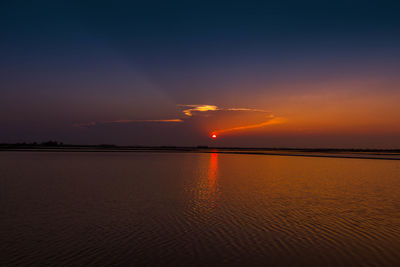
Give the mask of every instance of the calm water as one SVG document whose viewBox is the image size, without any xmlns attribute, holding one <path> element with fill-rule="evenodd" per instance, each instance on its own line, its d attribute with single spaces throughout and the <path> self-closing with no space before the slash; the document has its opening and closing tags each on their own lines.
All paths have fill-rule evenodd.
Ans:
<svg viewBox="0 0 400 267">
<path fill-rule="evenodd" d="M 390 266 L 400 265 L 400 161 L 317 158 L 274 156 L 181 153 L 117 153 L 51 152 L 0 152 L 0 234 L 0 266 L 17 265 L 85 266 L 90 265 L 187 265 L 213 266 L 224 265 L 258 265 L 281 266 L 337 265 Z"/>
</svg>

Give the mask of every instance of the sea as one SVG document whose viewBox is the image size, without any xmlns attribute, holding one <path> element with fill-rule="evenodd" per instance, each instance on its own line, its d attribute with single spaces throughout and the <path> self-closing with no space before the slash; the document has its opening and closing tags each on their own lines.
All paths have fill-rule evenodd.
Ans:
<svg viewBox="0 0 400 267">
<path fill-rule="evenodd" d="M 400 266 L 400 160 L 395 160 L 269 155 L 224 154 L 217 151 L 208 153 L 160 152 L 142 152 L 0 151 L 0 266 Z"/>
</svg>

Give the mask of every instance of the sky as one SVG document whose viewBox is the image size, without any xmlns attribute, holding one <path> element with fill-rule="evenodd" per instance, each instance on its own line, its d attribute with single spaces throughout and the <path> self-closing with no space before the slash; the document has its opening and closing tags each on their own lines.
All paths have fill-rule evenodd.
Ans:
<svg viewBox="0 0 400 267">
<path fill-rule="evenodd" d="M 73 144 L 101 144 L 167 146 L 295 147 L 376 148 L 400 148 L 400 1 L 235 1 L 1 1 L 0 9 L 0 143 L 58 141 Z"/>
</svg>

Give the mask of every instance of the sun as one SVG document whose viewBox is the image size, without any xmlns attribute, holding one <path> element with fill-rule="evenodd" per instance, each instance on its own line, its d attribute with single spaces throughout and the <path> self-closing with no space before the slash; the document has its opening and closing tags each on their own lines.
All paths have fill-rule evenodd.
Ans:
<svg viewBox="0 0 400 267">
<path fill-rule="evenodd" d="M 215 138 L 216 140 L 217 136 L 216 134 L 212 134 L 211 136 L 214 140 Z"/>
</svg>

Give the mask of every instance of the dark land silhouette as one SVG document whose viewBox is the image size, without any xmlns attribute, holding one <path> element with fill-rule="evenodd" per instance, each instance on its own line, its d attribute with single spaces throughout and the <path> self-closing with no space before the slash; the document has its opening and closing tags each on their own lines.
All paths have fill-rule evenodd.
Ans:
<svg viewBox="0 0 400 267">
<path fill-rule="evenodd" d="M 190 147 L 166 146 L 120 146 L 112 144 L 86 145 L 65 144 L 62 142 L 49 140 L 45 142 L 35 142 L 29 143 L 25 142 L 17 143 L 0 143 L 0 151 L 36 151 L 73 152 L 181 152 L 204 153 L 244 154 L 255 155 L 267 155 L 290 156 L 322 157 L 345 158 L 379 159 L 394 160 L 400 160 L 400 149 L 387 149 L 333 148 L 296 148 L 274 147 L 257 148 L 251 147 L 213 147 L 201 145 Z"/>
</svg>

